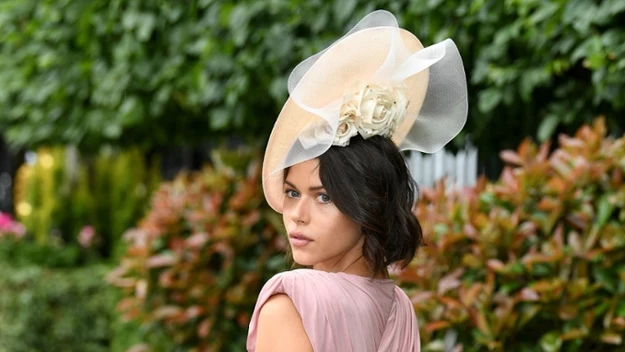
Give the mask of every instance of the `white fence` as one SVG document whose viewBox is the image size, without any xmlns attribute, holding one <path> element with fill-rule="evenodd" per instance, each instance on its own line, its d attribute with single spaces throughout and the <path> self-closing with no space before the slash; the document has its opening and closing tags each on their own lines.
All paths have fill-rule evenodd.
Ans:
<svg viewBox="0 0 625 352">
<path fill-rule="evenodd" d="M 463 149 L 454 154 L 443 149 L 433 154 L 426 154 L 414 151 L 407 155 L 407 162 L 412 175 L 419 187 L 431 187 L 440 179 L 445 178 L 448 187 L 459 188 L 476 185 L 478 175 L 478 150 L 474 146 L 468 145 Z"/>
</svg>

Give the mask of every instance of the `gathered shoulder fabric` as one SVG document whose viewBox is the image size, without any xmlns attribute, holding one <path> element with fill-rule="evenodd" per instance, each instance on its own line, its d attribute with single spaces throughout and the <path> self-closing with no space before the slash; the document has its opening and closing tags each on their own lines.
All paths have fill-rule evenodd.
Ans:
<svg viewBox="0 0 625 352">
<path fill-rule="evenodd" d="M 306 269 L 298 269 L 277 274 L 266 283 L 260 293 L 251 319 L 247 342 L 247 351 L 255 352 L 258 317 L 260 310 L 266 301 L 273 295 L 282 293 L 288 295 L 302 318 L 304 328 L 315 352 L 420 352 L 420 344 L 418 327 L 414 309 L 408 297 L 392 280 L 377 280 L 344 273 L 330 273 L 318 270 Z"/>
</svg>

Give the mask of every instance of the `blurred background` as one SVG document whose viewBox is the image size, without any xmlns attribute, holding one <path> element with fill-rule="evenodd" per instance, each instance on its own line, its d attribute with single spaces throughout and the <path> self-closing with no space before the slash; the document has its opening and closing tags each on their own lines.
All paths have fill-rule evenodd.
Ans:
<svg viewBox="0 0 625 352">
<path fill-rule="evenodd" d="M 409 267 L 394 276 L 400 286 L 411 296 L 420 322 L 422 351 L 624 351 L 625 321 L 625 2 L 621 0 L 370 0 L 240 0 L 0 0 L 0 351 L 243 351 L 251 311 L 262 284 L 275 273 L 286 269 L 281 218 L 265 204 L 260 186 L 260 169 L 264 147 L 276 117 L 287 97 L 287 77 L 297 63 L 331 44 L 371 11 L 384 8 L 394 13 L 400 25 L 416 34 L 425 46 L 452 37 L 464 60 L 470 100 L 469 120 L 461 135 L 437 155 L 406 154 L 414 176 L 421 184 L 421 197 L 415 211 L 423 224 L 428 244 Z"/>
</svg>

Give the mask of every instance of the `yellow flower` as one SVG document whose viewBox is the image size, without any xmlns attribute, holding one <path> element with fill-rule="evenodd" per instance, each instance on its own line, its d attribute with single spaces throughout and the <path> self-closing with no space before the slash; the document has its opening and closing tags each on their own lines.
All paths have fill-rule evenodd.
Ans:
<svg viewBox="0 0 625 352">
<path fill-rule="evenodd" d="M 32 212 L 32 205 L 26 202 L 21 202 L 17 204 L 16 209 L 17 212 L 20 217 L 25 217 L 29 216 Z"/>
<path fill-rule="evenodd" d="M 54 159 L 49 153 L 45 153 L 40 156 L 40 162 L 43 167 L 47 169 L 49 169 L 53 167 L 54 165 Z"/>
</svg>

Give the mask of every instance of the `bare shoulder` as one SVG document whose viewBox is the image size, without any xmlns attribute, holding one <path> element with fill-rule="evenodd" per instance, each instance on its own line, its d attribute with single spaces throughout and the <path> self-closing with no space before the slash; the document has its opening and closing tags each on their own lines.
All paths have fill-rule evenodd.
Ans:
<svg viewBox="0 0 625 352">
<path fill-rule="evenodd" d="M 256 346 L 256 352 L 263 352 L 300 351 L 313 351 L 310 341 L 305 331 L 301 317 L 291 299 L 285 294 L 277 294 L 270 297 L 262 307 L 259 313 Z"/>
</svg>

